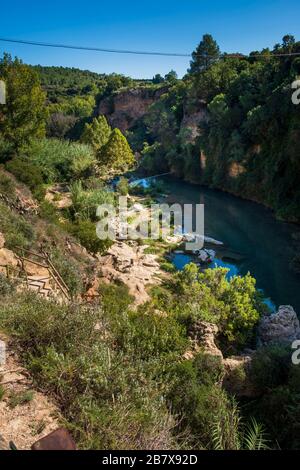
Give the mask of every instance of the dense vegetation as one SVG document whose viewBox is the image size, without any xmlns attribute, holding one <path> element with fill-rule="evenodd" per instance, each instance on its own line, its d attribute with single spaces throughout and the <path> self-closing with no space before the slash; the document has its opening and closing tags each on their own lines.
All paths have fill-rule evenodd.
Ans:
<svg viewBox="0 0 300 470">
<path fill-rule="evenodd" d="M 191 181 L 230 191 L 236 194 L 261 202 L 274 209 L 279 217 L 296 222 L 300 220 L 300 199 L 299 134 L 300 124 L 299 107 L 292 103 L 292 83 L 300 75 L 300 61 L 298 57 L 279 57 L 274 55 L 300 52 L 300 44 L 291 36 L 285 36 L 281 44 L 277 44 L 272 50 L 266 49 L 251 53 L 248 58 L 238 54 L 221 56 L 218 46 L 210 35 L 205 35 L 194 53 L 190 69 L 183 80 L 176 80 L 166 93 L 154 104 L 137 128 L 132 140 L 135 149 L 141 152 L 143 156 L 141 167 L 150 173 L 170 169 L 179 176 Z M 184 120 L 195 115 L 199 138 L 190 138 L 189 122 Z M 204 155 L 205 160 L 200 167 L 200 152 Z M 197 118 L 197 114 L 201 111 L 205 114 Z"/>
<path fill-rule="evenodd" d="M 170 274 L 163 284 L 152 289 L 149 302 L 134 310 L 127 286 L 99 284 L 99 302 L 89 306 L 78 301 L 91 268 L 89 258 L 71 256 L 64 249 L 63 241 L 75 238 L 92 254 L 105 252 L 110 242 L 99 240 L 95 230 L 97 206 L 102 203 L 115 204 L 116 194 L 127 194 L 130 186 L 124 177 L 120 179 L 115 192 L 106 186 L 105 179 L 134 166 L 134 149 L 142 153 L 141 167 L 148 172 L 170 169 L 180 176 L 255 198 L 273 207 L 280 216 L 299 221 L 299 118 L 298 109 L 290 103 L 290 84 L 299 71 L 297 59 L 274 57 L 273 52 L 297 51 L 300 46 L 290 37 L 284 37 L 283 44 L 246 58 L 222 56 L 212 36 L 206 35 L 195 51 L 188 75 L 181 81 L 172 71 L 163 78 L 157 74 L 148 88 L 166 82 L 168 89 L 126 136 L 118 129 L 112 129 L 105 117 L 97 115 L 96 108 L 100 99 L 122 88 L 141 84 L 119 75 L 100 75 L 75 69 L 30 67 L 6 55 L 0 62 L 0 78 L 9 80 L 7 104 L 0 108 L 0 221 L 7 248 L 36 248 L 42 243 L 50 251 L 53 262 L 66 281 L 74 302 L 68 305 L 42 299 L 29 292 L 19 292 L 14 284 L 0 275 L 0 328 L 12 336 L 24 362 L 38 386 L 57 400 L 65 422 L 82 448 L 107 449 L 173 449 L 178 448 L 229 449 L 300 448 L 299 421 L 299 368 L 290 365 L 290 352 L 280 345 L 257 350 L 249 374 L 256 392 L 254 397 L 239 399 L 221 386 L 225 371 L 221 358 L 203 352 L 201 347 L 190 355 L 189 333 L 200 321 L 218 325 L 216 342 L 225 357 L 256 346 L 256 325 L 266 308 L 251 276 L 227 278 L 227 270 L 210 268 L 201 273 L 194 264 L 187 265 L 182 272 L 173 273 L 171 265 L 165 259 L 162 267 Z M 16 188 L 22 181 L 39 202 L 38 214 L 20 214 L 16 208 Z M 65 188 L 70 198 L 69 204 L 60 210 L 45 198 L 46 191 L 57 186 Z M 182 125 L 185 118 L 199 112 L 199 107 L 207 118 L 201 120 L 201 134 L 194 140 L 188 127 Z M 206 155 L 206 166 L 199 167 L 200 150 Z M 246 372 L 243 368 L 238 375 L 240 382 L 247 381 Z M 63 194 L 55 195 L 57 201 Z"/>
</svg>

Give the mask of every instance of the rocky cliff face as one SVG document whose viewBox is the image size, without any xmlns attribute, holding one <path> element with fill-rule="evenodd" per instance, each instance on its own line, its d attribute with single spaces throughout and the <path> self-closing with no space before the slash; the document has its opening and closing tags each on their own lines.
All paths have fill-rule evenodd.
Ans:
<svg viewBox="0 0 300 470">
<path fill-rule="evenodd" d="M 109 122 L 112 127 L 118 127 L 123 132 L 134 126 L 138 119 L 142 118 L 146 113 L 150 105 L 157 101 L 163 93 L 167 92 L 168 88 L 169 87 L 165 86 L 160 88 L 155 89 L 143 87 L 121 91 L 110 97 L 104 99 L 99 103 L 98 113 L 106 116 Z"/>
<path fill-rule="evenodd" d="M 208 113 L 207 106 L 206 102 L 201 100 L 197 105 L 197 109 L 192 112 L 185 109 L 183 118 L 181 124 L 181 129 L 189 129 L 189 133 L 187 136 L 187 141 L 193 143 L 201 132 L 201 126 L 200 128 L 201 123 L 204 123 L 208 121 Z"/>
</svg>

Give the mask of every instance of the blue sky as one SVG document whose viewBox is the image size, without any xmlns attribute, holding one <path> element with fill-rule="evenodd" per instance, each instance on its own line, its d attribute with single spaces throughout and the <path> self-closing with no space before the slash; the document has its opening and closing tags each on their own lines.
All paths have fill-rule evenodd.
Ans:
<svg viewBox="0 0 300 470">
<path fill-rule="evenodd" d="M 284 34 L 291 33 L 300 41 L 300 0 L 233 0 L 225 1 L 199 0 L 173 1 L 169 0 L 89 1 L 20 1 L 12 0 L 1 4 L 1 23 L 0 36 L 46 42 L 63 43 L 95 47 L 148 50 L 189 53 L 195 48 L 204 33 L 211 33 L 217 41 L 222 51 L 248 53 L 279 42 Z M 25 62 L 35 64 L 72 66 L 103 73 L 118 72 L 138 78 L 150 78 L 156 73 L 166 74 L 172 68 L 181 76 L 185 73 L 189 62 L 189 58 L 135 56 L 45 48 L 0 42 L 0 53 L 7 51 L 22 58 Z"/>
</svg>

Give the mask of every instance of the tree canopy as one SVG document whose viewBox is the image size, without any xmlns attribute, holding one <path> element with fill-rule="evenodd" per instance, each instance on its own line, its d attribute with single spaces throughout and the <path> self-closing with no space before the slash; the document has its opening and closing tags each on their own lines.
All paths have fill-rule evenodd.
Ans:
<svg viewBox="0 0 300 470">
<path fill-rule="evenodd" d="M 45 129 L 47 114 L 45 103 L 46 101 L 46 96 L 41 87 L 38 75 L 30 66 L 23 64 L 17 57 L 13 60 L 10 55 L 5 54 L 0 61 L 0 79 L 4 81 L 6 85 L 6 104 L 1 106 L 0 130 L 2 137 L 12 144 L 15 150 L 26 144 L 33 138 L 39 138 L 45 136 Z"/>
<path fill-rule="evenodd" d="M 124 169 L 133 165 L 134 161 L 134 155 L 128 143 L 126 138 L 119 129 L 115 128 L 112 132 L 107 143 L 100 149 L 99 156 L 99 162 L 102 164 L 108 165 L 115 169 Z"/>
<path fill-rule="evenodd" d="M 96 152 L 108 142 L 111 132 L 112 131 L 104 115 L 101 115 L 93 119 L 94 120 L 90 124 L 86 123 L 82 134 L 80 139 L 82 143 L 90 144 Z"/>
<path fill-rule="evenodd" d="M 190 62 L 190 66 L 189 73 L 193 74 L 201 72 L 205 70 L 220 57 L 220 51 L 219 47 L 217 43 L 210 34 L 204 34 L 202 39 L 196 49 L 192 54 L 192 61 Z"/>
</svg>

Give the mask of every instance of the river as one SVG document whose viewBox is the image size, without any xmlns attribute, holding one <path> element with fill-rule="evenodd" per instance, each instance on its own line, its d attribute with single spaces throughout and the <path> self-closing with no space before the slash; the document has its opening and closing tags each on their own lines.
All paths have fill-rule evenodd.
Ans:
<svg viewBox="0 0 300 470">
<path fill-rule="evenodd" d="M 217 255 L 212 267 L 216 265 L 227 266 L 230 270 L 230 275 L 239 274 L 243 275 L 249 272 L 256 278 L 258 288 L 262 290 L 270 306 L 277 307 L 283 304 L 292 305 L 300 316 L 300 274 L 295 273 L 290 267 L 290 263 L 295 236 L 300 240 L 300 227 L 296 225 L 282 222 L 275 219 L 272 212 L 259 204 L 241 199 L 224 192 L 186 183 L 171 177 L 162 177 L 167 193 L 166 202 L 204 204 L 205 216 L 205 235 L 209 236 L 224 242 L 224 247 Z M 191 261 L 191 256 L 177 254 L 173 260 L 176 267 L 180 269 L 187 263 Z"/>
</svg>

